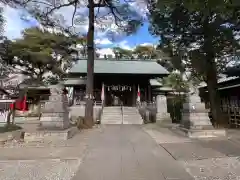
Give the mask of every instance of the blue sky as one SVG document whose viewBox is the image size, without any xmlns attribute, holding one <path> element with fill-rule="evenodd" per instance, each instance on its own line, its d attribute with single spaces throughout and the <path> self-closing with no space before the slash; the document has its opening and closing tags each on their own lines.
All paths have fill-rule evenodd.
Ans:
<svg viewBox="0 0 240 180">
<path fill-rule="evenodd" d="M 159 40 L 151 35 L 148 31 L 148 26 L 149 26 L 148 22 L 145 22 L 143 26 L 136 32 L 138 33 L 125 37 L 124 37 L 115 42 L 114 42 L 107 38 L 107 36 L 101 35 L 96 35 L 96 37 L 95 42 L 99 45 L 97 46 L 103 48 L 98 52 L 101 54 L 112 54 L 111 47 L 116 46 L 123 47 L 121 48 L 131 49 L 138 45 L 153 45 L 157 44 Z M 23 14 L 16 10 L 9 7 L 5 7 L 4 10 L 4 15 L 6 20 L 5 33 L 5 34 L 8 38 L 13 39 L 20 38 L 21 36 L 21 31 L 22 31 L 26 28 L 28 28 L 37 24 L 36 20 L 33 19 L 28 17 L 29 21 L 27 22 L 21 19 L 21 15 Z M 86 25 L 85 27 L 84 25 L 83 29 L 87 29 Z M 67 11 L 65 8 L 64 12 Z"/>
</svg>

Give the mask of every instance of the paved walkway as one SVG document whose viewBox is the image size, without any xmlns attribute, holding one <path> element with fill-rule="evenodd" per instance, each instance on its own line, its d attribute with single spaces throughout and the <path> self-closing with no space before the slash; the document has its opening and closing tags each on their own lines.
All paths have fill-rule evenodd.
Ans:
<svg viewBox="0 0 240 180">
<path fill-rule="evenodd" d="M 9 180 L 107 180 L 206 180 L 210 180 L 214 179 L 223 180 L 235 180 L 240 179 L 240 140 L 238 132 L 231 133 L 231 139 L 218 139 L 192 140 L 177 134 L 170 129 L 157 126 L 156 124 L 149 124 L 147 125 L 103 125 L 98 128 L 80 131 L 77 135 L 67 141 L 55 143 L 25 144 L 11 143 L 0 147 L 0 179 Z"/>
<path fill-rule="evenodd" d="M 96 138 L 92 138 L 89 145 L 89 150 L 80 166 L 79 170 L 73 180 L 144 180 L 191 180 L 193 179 L 185 170 L 165 149 L 160 146 L 138 125 L 109 125 L 102 127 L 102 131 Z"/>
</svg>

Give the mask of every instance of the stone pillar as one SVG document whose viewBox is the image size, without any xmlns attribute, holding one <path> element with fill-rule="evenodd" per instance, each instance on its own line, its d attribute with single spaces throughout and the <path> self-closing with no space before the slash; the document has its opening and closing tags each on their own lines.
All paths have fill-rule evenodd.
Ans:
<svg viewBox="0 0 240 180">
<path fill-rule="evenodd" d="M 183 104 L 182 117 L 181 126 L 187 129 L 193 129 L 197 130 L 206 129 L 213 129 L 210 119 L 208 115 L 208 111 L 205 108 L 205 104 L 201 102 L 201 100 L 198 94 L 195 93 L 187 95 L 186 100 L 187 101 Z"/>
<path fill-rule="evenodd" d="M 41 125 L 42 128 L 47 129 L 56 129 L 63 130 L 69 128 L 70 126 L 69 114 L 68 105 L 67 95 L 64 95 L 62 91 L 64 87 L 61 85 L 55 85 L 50 88 L 51 96 L 50 94 L 49 100 L 45 103 L 44 107 L 40 121 Z"/>
<path fill-rule="evenodd" d="M 157 95 L 156 102 L 157 108 L 156 121 L 159 122 L 167 122 L 171 123 L 172 122 L 171 119 L 170 115 L 167 111 L 167 100 L 165 95 L 161 94 L 162 95 Z"/>
</svg>

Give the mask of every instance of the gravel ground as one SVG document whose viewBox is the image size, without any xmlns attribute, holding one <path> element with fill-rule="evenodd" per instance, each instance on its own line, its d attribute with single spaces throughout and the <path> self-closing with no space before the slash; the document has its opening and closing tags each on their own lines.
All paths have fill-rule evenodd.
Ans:
<svg viewBox="0 0 240 180">
<path fill-rule="evenodd" d="M 13 161 L 0 161 L 0 179 L 3 180 L 70 180 L 74 175 L 78 168 L 80 164 L 80 160 L 74 159 L 65 160 L 55 159 L 52 159 L 48 160 L 41 160 Z"/>
<path fill-rule="evenodd" d="M 187 172 L 192 175 L 195 179 L 196 180 L 240 180 L 240 158 L 238 157 L 227 157 L 225 158 L 217 158 L 200 160 L 194 161 L 188 161 L 182 162 L 182 163 L 186 169 Z"/>
</svg>

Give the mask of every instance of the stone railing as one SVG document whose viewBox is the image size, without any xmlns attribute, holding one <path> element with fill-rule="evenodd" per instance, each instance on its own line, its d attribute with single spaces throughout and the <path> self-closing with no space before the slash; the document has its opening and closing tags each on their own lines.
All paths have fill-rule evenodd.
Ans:
<svg viewBox="0 0 240 180">
<path fill-rule="evenodd" d="M 145 123 L 155 122 L 156 120 L 156 116 L 157 108 L 155 102 L 142 102 L 138 104 L 138 108 L 139 112 L 143 119 Z"/>
<path fill-rule="evenodd" d="M 79 117 L 84 117 L 85 115 L 85 102 L 82 103 L 78 105 L 73 105 L 70 107 L 69 108 L 70 112 L 70 116 L 78 117 L 81 116 Z M 102 107 L 102 102 L 100 102 L 96 101 L 95 103 L 94 101 L 94 108 L 93 106 L 94 112 L 93 111 L 94 116 L 94 120 L 96 121 L 100 120 L 100 118 L 102 113 L 103 105 Z"/>
<path fill-rule="evenodd" d="M 83 101 L 79 102 L 81 103 L 71 105 L 70 107 L 69 105 L 70 118 L 71 116 L 78 117 L 84 117 L 85 115 L 85 104 L 87 104 Z M 94 104 L 94 119 L 95 121 L 99 120 L 102 112 L 103 106 L 102 107 L 102 102 L 100 101 L 95 101 Z M 40 110 L 41 112 L 44 107 L 44 105 L 46 101 L 42 101 L 40 102 L 41 106 Z"/>
</svg>

